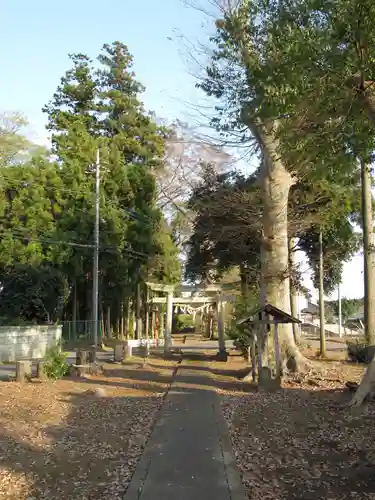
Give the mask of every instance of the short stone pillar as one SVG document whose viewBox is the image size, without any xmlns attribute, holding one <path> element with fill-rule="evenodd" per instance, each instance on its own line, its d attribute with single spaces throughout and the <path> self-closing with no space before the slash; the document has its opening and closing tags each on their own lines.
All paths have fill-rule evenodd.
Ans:
<svg viewBox="0 0 375 500">
<path fill-rule="evenodd" d="M 37 378 L 43 381 L 47 380 L 48 378 L 45 371 L 45 362 L 43 361 L 38 361 L 37 364 L 37 370 L 36 374 Z"/>
<path fill-rule="evenodd" d="M 145 358 L 147 358 L 148 357 L 150 353 L 149 344 L 146 342 L 145 344 L 141 346 L 141 356 Z"/>
<path fill-rule="evenodd" d="M 91 352 L 87 350 L 83 350 L 79 349 L 76 353 L 76 365 L 87 365 L 90 363 L 91 359 Z"/>
<path fill-rule="evenodd" d="M 127 341 L 123 347 L 123 359 L 121 360 L 125 361 L 132 357 L 132 347 Z"/>
<path fill-rule="evenodd" d="M 124 344 L 116 344 L 114 350 L 114 361 L 116 362 L 120 362 L 123 360 L 124 356 Z"/>
<path fill-rule="evenodd" d="M 21 383 L 31 379 L 32 373 L 32 361 L 28 360 L 23 360 L 21 361 L 17 361 L 16 364 L 16 381 Z"/>
</svg>

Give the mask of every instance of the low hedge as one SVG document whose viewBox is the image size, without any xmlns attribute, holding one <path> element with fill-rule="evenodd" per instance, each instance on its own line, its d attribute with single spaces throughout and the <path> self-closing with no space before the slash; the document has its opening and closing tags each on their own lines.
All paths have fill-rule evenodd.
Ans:
<svg viewBox="0 0 375 500">
<path fill-rule="evenodd" d="M 353 362 L 369 364 L 372 360 L 375 354 L 375 346 L 366 344 L 365 342 L 347 342 L 347 348 L 348 356 L 349 360 Z"/>
</svg>

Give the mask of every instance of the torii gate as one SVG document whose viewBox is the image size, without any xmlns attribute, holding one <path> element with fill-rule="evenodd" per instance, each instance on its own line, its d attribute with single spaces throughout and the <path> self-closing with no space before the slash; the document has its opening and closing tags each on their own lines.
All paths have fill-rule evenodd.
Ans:
<svg viewBox="0 0 375 500">
<path fill-rule="evenodd" d="M 218 339 L 219 347 L 217 355 L 218 360 L 226 361 L 228 356 L 225 344 L 224 319 L 223 314 L 223 304 L 228 301 L 232 301 L 235 297 L 231 296 L 222 296 L 222 285 L 209 285 L 205 287 L 188 285 L 168 285 L 146 282 L 147 287 L 151 290 L 166 293 L 167 297 L 157 297 L 149 298 L 148 302 L 154 304 L 166 304 L 167 308 L 166 315 L 166 323 L 164 333 L 164 348 L 165 352 L 170 351 L 172 342 L 172 331 L 173 305 L 205 305 L 216 304 L 218 331 Z M 214 293 L 216 296 L 191 296 L 189 297 L 175 296 L 176 293 L 180 294 L 185 292 L 196 293 Z"/>
</svg>

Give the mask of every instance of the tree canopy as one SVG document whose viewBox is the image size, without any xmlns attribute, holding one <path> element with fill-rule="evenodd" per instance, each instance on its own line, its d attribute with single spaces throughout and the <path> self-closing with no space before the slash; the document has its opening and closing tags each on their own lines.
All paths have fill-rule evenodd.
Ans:
<svg viewBox="0 0 375 500">
<path fill-rule="evenodd" d="M 180 270 L 177 247 L 173 243 L 171 231 L 158 205 L 154 172 L 163 167 L 165 148 L 166 129 L 156 123 L 151 115 L 145 111 L 138 95 L 144 90 L 132 71 L 132 58 L 126 46 L 119 42 L 104 45 L 98 57 L 99 66 L 95 69 L 92 61 L 84 54 L 71 54 L 72 68 L 66 72 L 50 102 L 45 106 L 55 159 L 38 155 L 28 160 L 14 163 L 14 159 L 25 146 L 23 138 L 11 127 L 3 142 L 10 152 L 1 156 L 8 162 L 2 166 L 1 201 L 1 248 L 0 267 L 3 278 L 19 273 L 20 283 L 24 278 L 26 266 L 33 266 L 31 273 L 40 273 L 40 283 L 44 282 L 49 270 L 55 269 L 66 282 L 68 293 L 60 296 L 66 307 L 47 312 L 50 319 L 71 318 L 73 313 L 83 319 L 89 319 L 91 308 L 92 265 L 95 198 L 95 165 L 96 151 L 100 150 L 100 248 L 99 261 L 100 299 L 102 310 L 112 305 L 114 316 L 119 315 L 122 301 L 133 295 L 136 284 L 150 276 L 167 283 L 180 281 Z M 7 308 L 9 315 L 19 315 L 16 304 L 14 310 Z M 46 282 L 41 296 L 49 290 Z M 30 288 L 30 304 L 34 301 Z"/>
</svg>

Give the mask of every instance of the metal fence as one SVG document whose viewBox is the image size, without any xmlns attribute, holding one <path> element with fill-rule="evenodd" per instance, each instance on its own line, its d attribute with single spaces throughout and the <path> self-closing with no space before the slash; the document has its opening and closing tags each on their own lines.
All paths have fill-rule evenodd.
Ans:
<svg viewBox="0 0 375 500">
<path fill-rule="evenodd" d="M 71 321 L 63 322 L 62 327 L 62 338 L 64 342 L 74 343 L 87 342 L 93 343 L 94 340 L 93 336 L 94 324 L 95 322 L 91 320 L 85 320 L 81 321 Z M 102 334 L 100 322 L 98 320 L 98 342 L 100 342 L 102 338 Z"/>
</svg>

